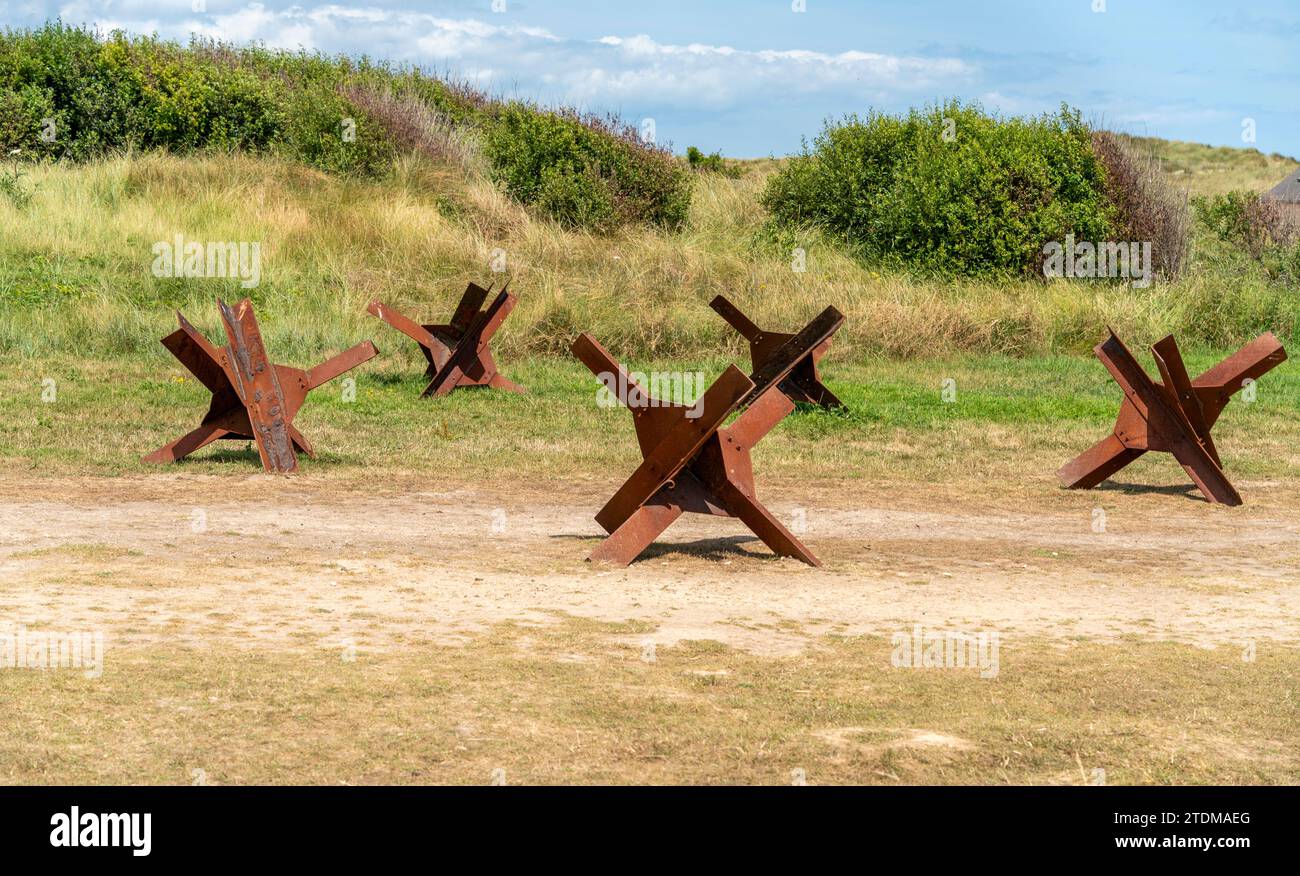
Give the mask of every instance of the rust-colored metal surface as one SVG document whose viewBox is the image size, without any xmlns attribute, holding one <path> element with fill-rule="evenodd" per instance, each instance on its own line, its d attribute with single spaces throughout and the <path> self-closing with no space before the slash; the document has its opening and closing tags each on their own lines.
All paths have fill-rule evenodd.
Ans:
<svg viewBox="0 0 1300 876">
<path fill-rule="evenodd" d="M 795 407 L 772 381 L 768 391 L 757 397 L 729 428 L 721 425 L 751 396 L 756 384 L 731 365 L 693 406 L 653 399 L 591 335 L 583 333 L 572 346 L 572 352 L 608 387 L 627 387 L 622 400 L 632 412 L 643 461 L 595 517 L 609 535 L 590 555 L 589 560 L 627 566 L 684 512 L 739 518 L 778 555 L 794 557 L 817 567 L 821 562 L 757 500 L 750 453 L 754 445 Z"/>
<path fill-rule="evenodd" d="M 492 338 L 516 304 L 516 298 L 504 288 L 485 309 L 481 307 L 491 291 L 470 283 L 448 324 L 421 325 L 379 301 L 372 301 L 367 308 L 369 312 L 417 342 L 428 363 L 425 376 L 431 379 L 422 396 L 441 397 L 460 387 L 484 386 L 522 394 L 527 391 L 499 373 L 489 345 Z"/>
<path fill-rule="evenodd" d="M 144 462 L 159 463 L 175 462 L 219 439 L 255 441 L 266 472 L 287 473 L 297 471 L 297 450 L 315 456 L 311 444 L 292 424 L 308 392 L 378 355 L 372 342 L 364 342 L 307 371 L 271 363 L 266 352 L 251 302 L 246 298 L 233 309 L 221 300 L 218 304 L 229 345 L 217 349 L 178 312 L 179 329 L 161 341 L 213 395 L 209 410 L 198 428 L 144 457 Z"/>
<path fill-rule="evenodd" d="M 1172 453 L 1208 501 L 1235 506 L 1243 501 L 1226 476 L 1210 431 L 1232 396 L 1244 387 L 1245 381 L 1257 379 L 1287 359 L 1283 345 L 1270 333 L 1264 334 L 1194 380 L 1189 377 L 1174 337 L 1167 336 L 1151 348 L 1163 382 L 1154 382 L 1112 330 L 1108 338 L 1093 350 L 1125 393 L 1113 433 L 1057 471 L 1064 487 L 1086 489 L 1101 483 L 1149 450 Z"/>
<path fill-rule="evenodd" d="M 749 342 L 753 372 L 751 377 L 755 382 L 774 369 L 784 372 L 778 381 L 780 390 L 794 402 L 804 402 L 828 408 L 843 407 L 843 403 L 822 383 L 818 364 L 829 348 L 831 337 L 844 321 L 844 317 L 833 307 L 828 308 L 798 334 L 765 331 L 760 329 L 723 295 L 717 295 L 709 305 Z M 792 349 L 785 348 L 797 339 L 799 348 L 807 348 L 802 355 L 790 362 Z M 758 387 L 753 398 L 763 394 L 764 387 Z M 809 346 L 810 339 L 817 342 Z"/>
</svg>

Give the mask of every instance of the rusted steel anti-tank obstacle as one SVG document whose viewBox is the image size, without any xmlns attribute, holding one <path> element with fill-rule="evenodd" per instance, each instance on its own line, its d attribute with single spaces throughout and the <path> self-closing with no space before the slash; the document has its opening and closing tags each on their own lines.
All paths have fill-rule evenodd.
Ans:
<svg viewBox="0 0 1300 876">
<path fill-rule="evenodd" d="M 595 516 L 609 536 L 591 553 L 589 560 L 627 566 L 684 512 L 739 518 L 779 556 L 795 557 L 812 566 L 820 566 L 820 560 L 775 518 L 757 498 L 750 451 L 795 405 L 776 387 L 803 354 L 819 341 L 820 331 L 814 330 L 791 344 L 783 366 L 768 368 L 758 385 L 732 364 L 693 406 L 653 399 L 591 335 L 583 333 L 572 345 L 572 353 L 607 385 L 627 389 L 621 400 L 632 411 L 643 462 Z M 727 428 L 722 425 L 732 413 L 748 403 L 747 409 Z"/>
<path fill-rule="evenodd" d="M 1150 347 L 1164 382 L 1154 382 L 1113 331 L 1093 350 L 1125 393 L 1113 432 L 1057 471 L 1063 487 L 1083 489 L 1095 487 L 1150 450 L 1173 454 L 1208 501 L 1233 506 L 1242 504 L 1242 499 L 1225 474 L 1211 431 L 1232 395 L 1288 358 L 1282 345 L 1271 332 L 1262 335 L 1195 379 L 1190 378 L 1172 334 Z"/>
<path fill-rule="evenodd" d="M 297 450 L 315 456 L 311 443 L 293 426 L 293 420 L 309 392 L 378 355 L 375 345 L 368 340 L 308 370 L 270 363 L 250 299 L 243 300 L 233 309 L 222 301 L 217 301 L 229 345 L 217 349 L 177 311 L 179 329 L 161 342 L 213 395 L 209 410 L 198 428 L 144 457 L 144 462 L 159 463 L 175 462 L 219 439 L 255 440 L 265 470 L 272 473 L 290 473 L 297 470 Z"/>
<path fill-rule="evenodd" d="M 835 308 L 829 307 L 808 326 L 817 326 L 824 336 L 820 342 L 799 359 L 780 384 L 781 391 L 793 401 L 817 405 L 827 409 L 844 407 L 843 403 L 822 382 L 818 365 L 829 349 L 832 334 L 842 325 L 844 318 Z M 761 330 L 730 301 L 722 295 L 717 295 L 708 305 L 749 342 L 754 379 L 758 378 L 765 368 L 783 368 L 786 363 L 783 348 L 800 335 Z"/>
<path fill-rule="evenodd" d="M 431 380 L 421 396 L 441 397 L 461 387 L 487 387 L 524 394 L 526 390 L 500 374 L 490 348 L 490 341 L 516 304 L 516 298 L 503 288 L 486 308 L 481 308 L 491 291 L 471 283 L 467 288 L 449 323 L 422 325 L 377 300 L 370 303 L 366 310 L 417 342 L 427 361 L 426 377 Z"/>
</svg>

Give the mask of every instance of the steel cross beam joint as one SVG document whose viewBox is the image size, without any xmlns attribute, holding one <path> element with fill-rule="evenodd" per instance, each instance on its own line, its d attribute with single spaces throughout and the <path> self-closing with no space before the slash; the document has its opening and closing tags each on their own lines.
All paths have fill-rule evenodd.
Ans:
<svg viewBox="0 0 1300 876">
<path fill-rule="evenodd" d="M 311 443 L 293 426 L 293 420 L 309 392 L 378 355 L 375 345 L 367 340 L 307 371 L 270 363 L 250 299 L 243 300 L 234 309 L 219 299 L 218 306 L 229 345 L 218 349 L 177 311 L 179 329 L 161 342 L 212 394 L 211 404 L 199 427 L 142 458 L 149 463 L 173 463 L 219 439 L 255 441 L 266 472 L 287 474 L 297 470 L 297 450 L 315 457 Z"/>
<path fill-rule="evenodd" d="M 693 406 L 654 399 L 590 334 L 581 334 L 572 346 L 572 353 L 601 379 L 612 379 L 629 389 L 624 401 L 632 412 L 643 461 L 595 517 L 608 536 L 587 559 L 626 567 L 684 512 L 739 518 L 779 556 L 793 557 L 816 567 L 821 562 L 757 500 L 750 453 L 754 445 L 795 407 L 775 385 L 751 403 L 729 428 L 721 425 L 751 397 L 756 384 L 733 365 L 725 371 Z"/>
<path fill-rule="evenodd" d="M 428 363 L 425 376 L 431 380 L 421 397 L 442 397 L 457 388 L 484 386 L 524 394 L 526 389 L 512 382 L 499 373 L 489 345 L 492 338 L 514 307 L 517 299 L 504 288 L 486 308 L 481 308 L 491 291 L 470 282 L 449 323 L 421 325 L 377 300 L 371 302 L 366 310 L 417 342 Z"/>
<path fill-rule="evenodd" d="M 750 378 L 756 382 L 778 362 L 777 371 L 783 371 L 778 381 L 780 390 L 793 401 L 817 405 L 828 409 L 846 407 L 822 382 L 818 364 L 829 349 L 831 337 L 845 321 L 843 315 L 833 307 L 829 307 L 798 334 L 762 331 L 726 298 L 719 294 L 708 305 L 749 342 L 753 373 Z M 801 342 L 795 346 L 803 351 L 793 362 L 789 361 L 792 350 L 785 347 L 797 339 Z"/>
<path fill-rule="evenodd" d="M 1172 453 L 1208 501 L 1233 506 L 1243 504 L 1239 494 L 1227 478 L 1210 432 L 1232 395 L 1287 359 L 1285 349 L 1273 334 L 1267 332 L 1193 380 L 1189 376 L 1174 337 L 1169 335 L 1150 348 L 1163 381 L 1153 381 L 1112 329 L 1107 338 L 1093 350 L 1125 393 L 1113 433 L 1062 467 L 1057 473 L 1064 488 L 1085 489 L 1098 485 L 1149 450 Z"/>
</svg>

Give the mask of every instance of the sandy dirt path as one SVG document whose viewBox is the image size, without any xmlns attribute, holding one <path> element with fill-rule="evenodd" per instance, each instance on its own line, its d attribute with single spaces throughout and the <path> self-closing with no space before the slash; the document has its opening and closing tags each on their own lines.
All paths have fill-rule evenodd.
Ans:
<svg viewBox="0 0 1300 876">
<path fill-rule="evenodd" d="M 907 491 L 766 484 L 769 506 L 824 559 L 820 570 L 773 556 L 736 521 L 687 515 L 629 569 L 596 568 L 582 561 L 600 532 L 591 516 L 615 485 L 586 481 L 545 491 L 511 484 L 375 490 L 318 479 L 167 474 L 153 477 L 0 479 L 0 624 L 106 632 L 115 643 L 144 644 L 161 640 L 253 647 L 320 645 L 385 649 L 420 640 L 455 641 L 500 621 L 546 622 L 558 612 L 606 620 L 646 620 L 658 626 L 648 640 L 713 639 L 760 653 L 798 652 L 820 633 L 886 634 L 913 628 L 995 629 L 1006 635 L 1107 638 L 1130 634 L 1213 645 L 1256 640 L 1300 642 L 1300 517 L 1283 492 L 1256 485 L 1266 500 L 1236 510 L 1210 506 L 1191 494 L 1040 491 L 1025 499 L 990 501 L 946 489 L 909 485 Z M 1095 507 L 1110 508 L 1101 532 Z M 798 508 L 782 496 L 800 496 L 809 504 Z"/>
</svg>

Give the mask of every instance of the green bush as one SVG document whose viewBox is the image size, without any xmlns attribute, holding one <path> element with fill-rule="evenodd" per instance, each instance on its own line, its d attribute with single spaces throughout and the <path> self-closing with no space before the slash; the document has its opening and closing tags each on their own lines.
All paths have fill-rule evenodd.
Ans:
<svg viewBox="0 0 1300 876">
<path fill-rule="evenodd" d="M 692 146 L 687 149 L 687 161 L 691 168 L 697 172 L 714 173 L 734 178 L 738 178 L 742 174 L 738 168 L 726 166 L 725 160 L 719 152 L 706 154 L 696 147 Z"/>
<path fill-rule="evenodd" d="M 1105 172 L 1090 147 L 1090 133 L 1075 114 L 1063 107 L 1059 114 L 1029 119 L 1001 119 L 986 114 L 977 106 L 953 102 L 897 117 L 873 113 L 863 119 L 853 115 L 826 127 L 811 150 L 807 148 L 771 180 L 762 200 L 777 225 L 816 226 L 845 241 L 867 259 L 898 264 L 940 275 L 998 276 L 1041 273 L 1043 245 L 1073 233 L 1078 240 L 1109 240 L 1115 228 L 1115 211 L 1105 194 Z"/>
<path fill-rule="evenodd" d="M 563 223 L 605 232 L 619 225 L 641 223 L 675 229 L 685 221 L 690 203 L 690 178 L 667 151 L 642 142 L 635 132 L 612 121 L 580 116 L 574 113 L 545 111 L 519 101 L 487 109 L 482 125 L 482 142 L 494 179 L 515 199 L 535 207 Z"/>
<path fill-rule="evenodd" d="M 1244 191 L 1232 191 L 1227 193 L 1208 197 L 1198 195 L 1192 199 L 1193 212 L 1199 224 L 1221 241 L 1243 244 L 1253 235 L 1248 213 L 1249 206 L 1259 198 L 1255 193 Z"/>
<path fill-rule="evenodd" d="M 280 148 L 286 155 L 326 171 L 371 176 L 379 175 L 391 166 L 393 150 L 385 131 L 369 117 L 332 90 L 320 91 L 295 91 L 287 97 L 287 119 L 284 138 Z"/>
<path fill-rule="evenodd" d="M 599 230 L 611 228 L 617 224 L 611 191 L 607 181 L 590 169 L 575 173 L 546 167 L 543 172 L 536 203 L 538 208 L 545 214 L 570 227 L 595 229 Z"/>
<path fill-rule="evenodd" d="M 33 32 L 7 32 L 0 36 L 0 114 L 5 122 L 4 144 L 32 155 L 83 160 L 115 148 L 222 149 L 266 149 L 283 131 L 283 110 L 271 85 L 246 71 L 223 67 L 166 42 L 114 33 L 102 43 L 87 31 L 55 24 Z M 40 138 L 45 118 L 54 120 L 54 139 Z"/>
<path fill-rule="evenodd" d="M 0 193 L 16 208 L 20 210 L 26 209 L 31 202 L 32 196 L 31 192 L 22 181 L 23 173 L 16 161 L 7 169 L 0 170 Z"/>
<path fill-rule="evenodd" d="M 51 94 L 46 90 L 27 84 L 19 90 L 0 91 L 0 149 L 6 156 L 14 149 L 32 158 L 50 155 L 53 146 L 42 139 L 42 134 L 45 129 L 44 120 L 54 118 L 56 112 Z"/>
<path fill-rule="evenodd" d="M 103 47 L 89 31 L 54 24 L 33 32 L 6 32 L 0 39 L 0 103 L 4 108 L 6 127 L 1 134 L 6 149 L 21 148 L 26 156 L 88 157 L 124 140 L 133 97 L 112 81 L 102 62 Z M 46 119 L 53 119 L 54 139 L 41 139 Z"/>
</svg>

